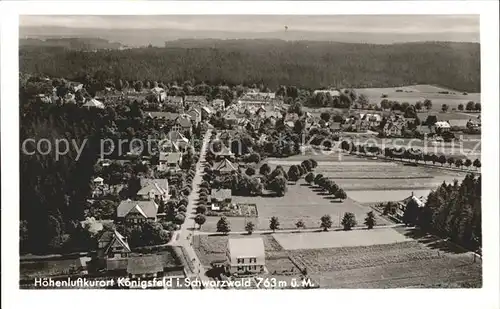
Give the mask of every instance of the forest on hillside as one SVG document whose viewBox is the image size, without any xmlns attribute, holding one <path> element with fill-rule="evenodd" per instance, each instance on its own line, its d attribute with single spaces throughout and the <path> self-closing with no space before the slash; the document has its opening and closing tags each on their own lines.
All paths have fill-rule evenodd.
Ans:
<svg viewBox="0 0 500 309">
<path fill-rule="evenodd" d="M 53 77 L 63 77 L 72 80 L 83 74 L 94 75 L 98 73 L 112 80 L 118 78 L 130 80 L 156 80 L 166 82 L 192 80 L 196 82 L 204 81 L 210 84 L 248 85 L 261 83 L 275 91 L 281 85 L 293 85 L 298 87 L 312 89 L 331 86 L 339 88 L 380 87 L 393 87 L 411 84 L 436 84 L 459 91 L 480 92 L 480 45 L 473 43 L 458 43 L 432 42 L 383 45 L 324 42 L 265 40 L 181 40 L 168 43 L 163 49 L 154 47 L 123 50 L 101 50 L 96 52 L 78 51 L 55 47 L 36 47 L 32 46 L 20 48 L 20 72 L 43 74 Z"/>
</svg>

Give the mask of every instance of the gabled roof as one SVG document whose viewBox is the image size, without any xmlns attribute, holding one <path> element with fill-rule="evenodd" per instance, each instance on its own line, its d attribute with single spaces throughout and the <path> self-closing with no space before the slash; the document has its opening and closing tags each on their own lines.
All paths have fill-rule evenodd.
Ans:
<svg viewBox="0 0 500 309">
<path fill-rule="evenodd" d="M 168 194 L 168 189 L 169 185 L 168 183 L 168 179 L 151 179 L 141 178 L 141 186 L 142 188 L 138 191 L 137 195 L 147 195 L 152 191 L 153 191 L 158 195 L 163 195 Z"/>
<path fill-rule="evenodd" d="M 182 157 L 182 154 L 178 152 L 168 153 L 164 152 L 160 152 L 159 160 L 168 163 L 166 164 L 178 163 Z"/>
<path fill-rule="evenodd" d="M 218 201 L 222 201 L 227 199 L 231 199 L 232 195 L 232 193 L 231 189 L 212 189 L 211 192 L 211 198 L 214 199 Z"/>
<path fill-rule="evenodd" d="M 88 107 L 92 107 L 97 108 L 104 109 L 104 105 L 103 103 L 99 101 L 94 98 L 89 100 L 84 104 L 81 106 Z"/>
<path fill-rule="evenodd" d="M 136 212 L 140 214 L 145 218 L 155 218 L 158 210 L 158 205 L 153 201 L 133 201 L 129 199 L 121 202 L 117 209 L 117 218 L 123 218 L 128 214 L 132 212 Z"/>
<path fill-rule="evenodd" d="M 168 133 L 168 137 L 171 142 L 175 144 L 179 144 L 177 143 L 182 142 L 189 143 L 189 139 L 187 139 L 184 135 L 177 131 L 171 131 Z M 179 145 L 175 145 L 177 146 Z"/>
<path fill-rule="evenodd" d="M 96 179 L 95 177 L 93 181 L 96 182 L 102 182 L 104 179 L 100 177 L 96 177 Z"/>
<path fill-rule="evenodd" d="M 234 155 L 230 149 L 224 144 L 222 143 L 221 149 L 220 153 L 217 154 L 217 156 L 232 156 Z"/>
<path fill-rule="evenodd" d="M 183 128 L 191 128 L 192 126 L 190 119 L 187 117 L 179 117 L 176 119 L 176 123 L 180 125 Z"/>
<path fill-rule="evenodd" d="M 165 99 L 165 103 L 167 103 L 182 104 L 183 102 L 183 98 L 179 96 L 167 96 Z"/>
<path fill-rule="evenodd" d="M 181 115 L 177 113 L 167 112 L 149 112 L 148 111 L 147 116 L 151 118 L 156 118 L 174 121 L 175 120 Z"/>
<path fill-rule="evenodd" d="M 215 112 L 211 107 L 207 106 L 203 106 L 202 109 L 202 111 L 203 109 L 206 113 L 211 114 Z"/>
<path fill-rule="evenodd" d="M 207 102 L 207 100 L 205 96 L 200 96 L 186 95 L 184 99 L 185 103 L 190 103 L 190 102 L 206 104 Z"/>
<path fill-rule="evenodd" d="M 130 248 L 126 239 L 123 235 L 122 235 L 116 230 L 108 230 L 103 233 L 99 239 L 99 242 L 101 242 L 105 243 L 105 252 L 106 252 L 113 246 L 114 242 L 117 242 L 124 248 L 126 252 L 131 252 Z"/>
<path fill-rule="evenodd" d="M 231 258 L 232 257 L 238 258 L 264 256 L 265 252 L 263 239 L 260 237 L 256 237 L 254 238 L 230 238 L 228 241 L 228 245 Z"/>
<path fill-rule="evenodd" d="M 412 195 L 402 201 L 402 203 L 406 205 L 412 200 L 417 203 L 418 207 L 424 207 L 425 205 L 425 198 L 423 197 L 417 198 L 416 196 Z"/>
<path fill-rule="evenodd" d="M 234 164 L 227 159 L 225 159 L 220 162 L 215 164 L 214 169 L 215 170 L 225 172 L 237 171 L 237 168 L 233 165 Z"/>
<path fill-rule="evenodd" d="M 157 86 L 157 87 L 152 88 L 151 91 L 157 94 L 164 92 L 166 91 L 162 88 Z"/>
</svg>

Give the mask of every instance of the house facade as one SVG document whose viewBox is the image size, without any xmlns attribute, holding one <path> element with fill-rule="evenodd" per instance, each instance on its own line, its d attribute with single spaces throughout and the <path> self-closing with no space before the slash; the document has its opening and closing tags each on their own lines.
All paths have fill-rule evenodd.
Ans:
<svg viewBox="0 0 500 309">
<path fill-rule="evenodd" d="M 128 224 L 139 224 L 143 223 L 147 221 L 157 221 L 158 205 L 152 200 L 148 200 L 144 201 L 140 200 L 132 200 L 128 199 L 121 202 L 117 209 L 117 220 L 124 222 Z"/>
<path fill-rule="evenodd" d="M 126 269 L 129 255 L 131 251 L 126 238 L 117 231 L 115 230 L 106 230 L 98 239 L 98 247 L 96 251 L 97 262 L 100 267 L 105 269 L 109 271 L 113 271 Z"/>
<path fill-rule="evenodd" d="M 263 239 L 259 237 L 257 238 L 229 238 L 226 252 L 227 262 L 227 269 L 231 274 L 238 275 L 248 275 L 261 273 L 265 272 L 265 252 Z"/>
<path fill-rule="evenodd" d="M 158 170 L 163 171 L 171 170 L 172 171 L 176 171 L 180 170 L 180 166 L 182 163 L 182 154 L 178 152 L 170 152 L 172 153 L 164 152 L 160 152 Z"/>
<path fill-rule="evenodd" d="M 211 192 L 211 210 L 217 211 L 229 207 L 232 201 L 232 196 L 231 189 L 212 189 Z"/>
<path fill-rule="evenodd" d="M 165 203 L 170 198 L 169 191 L 169 186 L 168 179 L 151 179 L 141 178 L 141 186 L 142 188 L 138 191 L 137 195 L 139 199 L 144 200 L 163 200 Z"/>
</svg>

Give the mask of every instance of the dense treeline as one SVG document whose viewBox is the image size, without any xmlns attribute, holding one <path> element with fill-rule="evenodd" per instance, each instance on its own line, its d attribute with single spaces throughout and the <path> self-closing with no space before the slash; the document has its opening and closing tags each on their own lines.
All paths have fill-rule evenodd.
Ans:
<svg viewBox="0 0 500 309">
<path fill-rule="evenodd" d="M 79 250 L 74 246 L 86 243 L 78 237 L 87 237 L 78 222 L 84 219 L 84 213 L 86 206 L 86 198 L 90 195 L 91 187 L 91 178 L 94 171 L 93 167 L 97 160 L 99 152 L 101 131 L 106 127 L 109 120 L 105 115 L 105 111 L 84 110 L 74 105 L 55 106 L 48 104 L 30 104 L 22 106 L 21 113 L 20 140 L 20 189 L 21 251 L 36 252 L 40 253 L 52 251 L 69 250 Z M 54 149 L 56 139 L 67 139 L 70 143 L 68 154 L 56 158 Z M 76 148 L 72 145 L 80 146 L 87 140 L 79 158 Z M 42 139 L 47 139 L 52 147 L 49 151 L 47 142 L 41 142 L 36 151 L 36 144 Z M 28 139 L 34 139 L 25 144 L 26 154 L 23 150 L 23 141 Z M 65 149 L 64 144 L 60 144 L 61 150 Z"/>
<path fill-rule="evenodd" d="M 426 231 L 431 232 L 443 237 L 448 237 L 453 241 L 467 248 L 475 250 L 481 246 L 482 235 L 481 228 L 481 176 L 475 179 L 472 174 L 468 174 L 460 185 L 457 180 L 452 184 L 448 184 L 444 183 L 434 191 L 429 194 L 426 204 L 423 208 L 419 208 L 415 202 L 410 202 L 407 207 L 402 220 L 406 223 L 416 224 Z"/>
<path fill-rule="evenodd" d="M 246 85 L 263 83 L 275 91 L 281 85 L 293 85 L 304 88 L 335 87 L 388 87 L 421 83 L 436 84 L 463 91 L 480 92 L 480 67 L 479 44 L 467 43 L 450 43 L 436 42 L 384 45 L 297 41 L 289 42 L 274 40 L 227 40 L 191 48 L 170 46 L 166 48 L 143 48 L 120 51 L 100 51 L 94 52 L 70 51 L 60 48 L 38 48 L 20 49 L 20 72 L 39 73 L 75 80 L 83 74 L 99 74 L 106 78 L 110 79 L 175 81 L 195 80 L 207 82 L 211 84 Z"/>
</svg>

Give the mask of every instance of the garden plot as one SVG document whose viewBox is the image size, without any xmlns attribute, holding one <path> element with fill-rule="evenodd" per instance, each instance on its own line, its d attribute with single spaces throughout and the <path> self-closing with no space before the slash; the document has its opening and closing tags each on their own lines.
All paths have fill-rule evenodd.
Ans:
<svg viewBox="0 0 500 309">
<path fill-rule="evenodd" d="M 287 250 L 311 249 L 332 248 L 343 247 L 368 246 L 404 242 L 412 240 L 390 228 L 378 228 L 380 229 L 364 230 L 340 231 L 287 234 L 275 234 L 274 237 L 283 248 Z"/>
<path fill-rule="evenodd" d="M 345 212 L 353 212 L 360 223 L 371 209 L 356 202 L 348 198 L 342 202 L 323 192 L 317 192 L 316 188 L 308 186 L 302 178 L 295 184 L 288 184 L 288 190 L 284 197 L 270 197 L 266 196 L 250 197 L 233 196 L 233 203 L 248 203 L 257 204 L 259 218 L 247 218 L 227 217 L 232 231 L 244 231 L 245 224 L 250 221 L 254 222 L 256 230 L 269 230 L 269 224 L 271 217 L 276 216 L 280 223 L 280 229 L 296 229 L 295 223 L 299 220 L 303 220 L 307 228 L 320 228 L 320 217 L 328 213 L 332 218 L 333 226 L 340 227 L 340 221 Z M 221 218 L 209 216 L 202 227 L 202 231 L 216 232 L 216 222 Z M 376 217 L 380 225 L 389 223 L 385 219 Z"/>
</svg>

